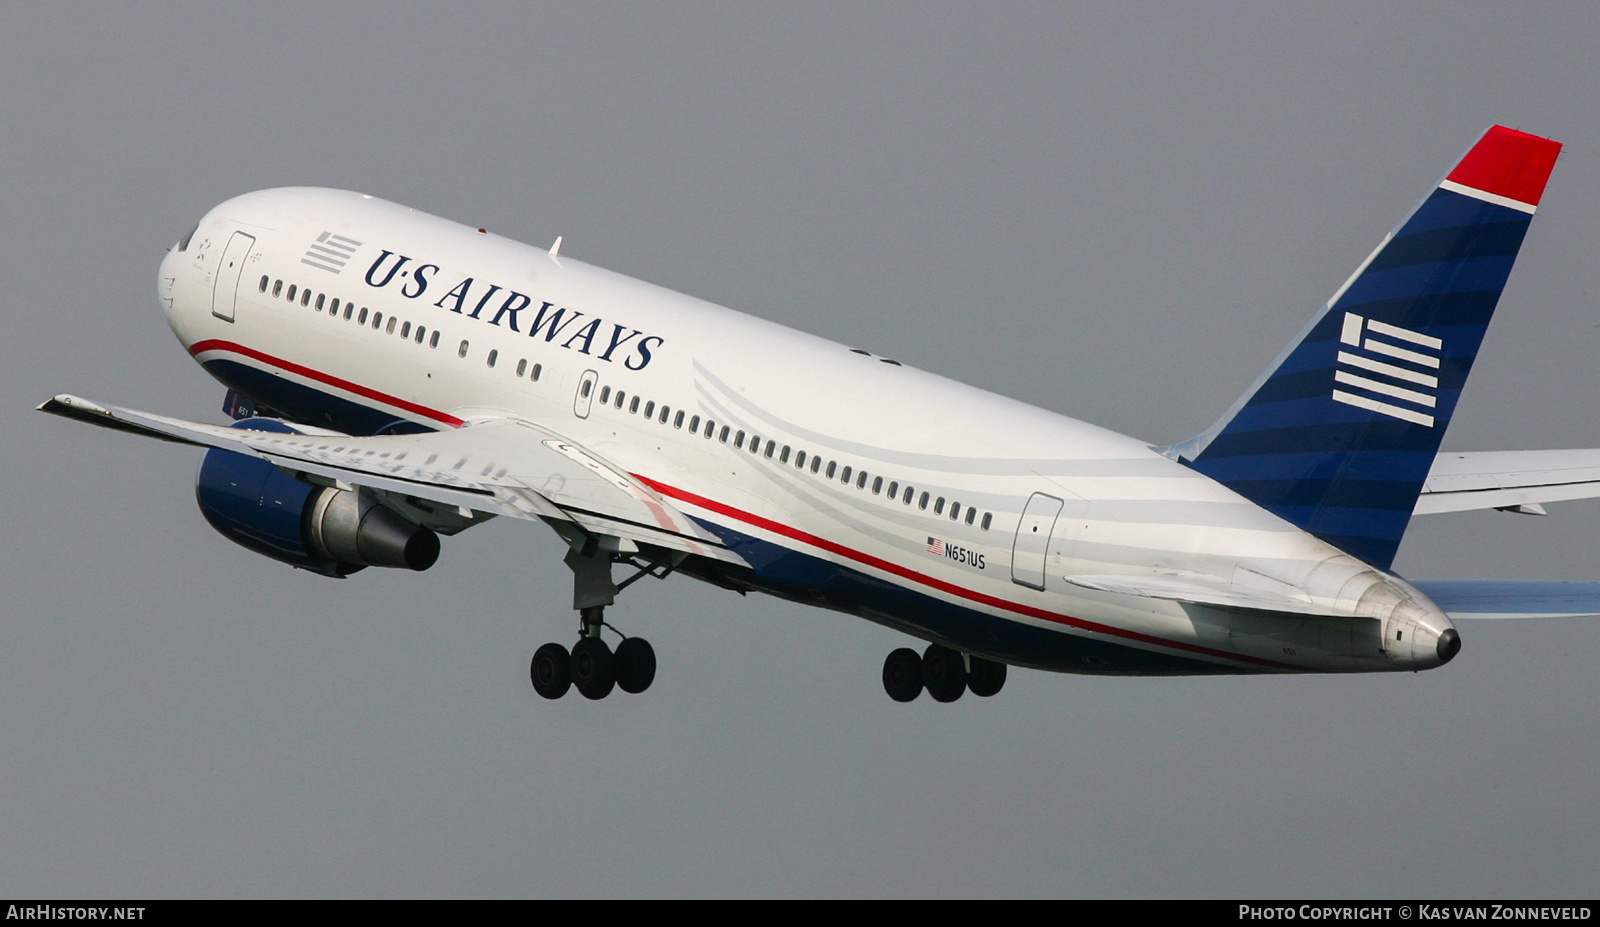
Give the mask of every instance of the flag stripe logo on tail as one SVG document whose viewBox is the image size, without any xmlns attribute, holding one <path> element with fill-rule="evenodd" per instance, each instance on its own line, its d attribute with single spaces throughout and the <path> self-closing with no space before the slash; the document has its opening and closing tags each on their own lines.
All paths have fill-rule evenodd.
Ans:
<svg viewBox="0 0 1600 927">
<path fill-rule="evenodd" d="M 1350 389 L 1333 388 L 1332 399 L 1336 402 L 1432 428 L 1436 421 L 1429 411 L 1437 406 L 1438 371 L 1443 344 L 1442 339 L 1347 312 L 1343 320 L 1340 342 L 1352 349 L 1338 351 L 1334 381 Z"/>
<path fill-rule="evenodd" d="M 349 238 L 325 231 L 321 233 L 302 258 L 302 263 L 337 274 L 342 270 L 345 265 L 362 243 Z"/>
</svg>

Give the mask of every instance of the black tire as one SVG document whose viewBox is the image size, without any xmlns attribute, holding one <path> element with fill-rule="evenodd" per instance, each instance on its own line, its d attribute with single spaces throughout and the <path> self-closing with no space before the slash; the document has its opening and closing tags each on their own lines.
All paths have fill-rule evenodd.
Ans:
<svg viewBox="0 0 1600 927">
<path fill-rule="evenodd" d="M 923 689 L 922 659 L 914 650 L 907 648 L 900 648 L 891 652 L 886 659 L 883 670 L 883 682 L 885 690 L 893 700 L 904 703 L 913 701 L 920 695 Z"/>
<path fill-rule="evenodd" d="M 962 656 L 958 651 L 934 643 L 925 650 L 922 660 L 922 671 L 923 681 L 929 693 L 935 700 L 945 703 L 953 702 L 960 698 L 967 688 L 966 672 Z"/>
<path fill-rule="evenodd" d="M 571 674 L 573 684 L 584 697 L 593 700 L 603 699 L 612 691 L 616 682 L 614 655 L 604 641 L 597 637 L 584 637 L 573 647 L 571 657 Z"/>
<path fill-rule="evenodd" d="M 628 693 L 642 693 L 650 687 L 656 674 L 656 658 L 652 646 L 644 638 L 630 637 L 620 643 L 614 654 L 616 682 L 619 688 Z"/>
<path fill-rule="evenodd" d="M 570 656 L 566 648 L 557 643 L 547 643 L 537 650 L 530 664 L 530 676 L 533 687 L 540 696 L 546 699 L 559 699 L 566 694 L 572 683 Z"/>
<path fill-rule="evenodd" d="M 999 693 L 1004 686 L 1007 676 L 1007 665 L 1002 663 L 973 656 L 969 658 L 969 664 L 967 680 L 967 687 L 975 696 L 990 697 Z"/>
</svg>

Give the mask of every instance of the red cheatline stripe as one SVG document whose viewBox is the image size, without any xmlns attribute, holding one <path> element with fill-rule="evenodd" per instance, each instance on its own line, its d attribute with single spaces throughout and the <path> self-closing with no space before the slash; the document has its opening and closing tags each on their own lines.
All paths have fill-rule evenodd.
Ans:
<svg viewBox="0 0 1600 927">
<path fill-rule="evenodd" d="M 666 495 L 743 522 L 970 601 L 1091 632 L 1228 660 L 1278 669 L 1299 670 L 1297 666 L 1166 639 L 1074 618 L 967 589 L 779 523 L 638 474 L 633 474 L 636 478 Z"/>
<path fill-rule="evenodd" d="M 1554 141 L 1501 126 L 1490 128 L 1448 176 L 1449 181 L 1532 206 L 1538 206 L 1562 145 Z"/>
<path fill-rule="evenodd" d="M 227 341 L 212 339 L 196 343 L 189 349 L 192 356 L 211 351 L 223 351 L 242 355 L 280 368 L 284 370 L 346 391 L 370 399 L 423 416 L 453 427 L 460 427 L 465 422 L 456 417 L 304 366 L 296 363 L 272 356 L 248 347 Z"/>
</svg>

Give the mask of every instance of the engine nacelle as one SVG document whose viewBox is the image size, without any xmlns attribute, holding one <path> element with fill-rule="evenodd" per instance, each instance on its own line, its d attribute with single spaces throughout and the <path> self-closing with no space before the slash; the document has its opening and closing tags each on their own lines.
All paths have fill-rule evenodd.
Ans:
<svg viewBox="0 0 1600 927">
<path fill-rule="evenodd" d="M 255 457 L 212 448 L 205 457 L 196 480 L 196 499 L 206 520 L 225 537 L 253 551 L 297 567 L 339 578 L 369 566 L 400 567 L 421 571 L 430 568 L 438 558 L 440 544 L 436 533 L 409 521 L 368 492 L 314 486 L 294 478 L 272 464 Z M 296 433 L 292 427 L 274 419 L 248 419 L 233 426 L 282 433 Z"/>
</svg>

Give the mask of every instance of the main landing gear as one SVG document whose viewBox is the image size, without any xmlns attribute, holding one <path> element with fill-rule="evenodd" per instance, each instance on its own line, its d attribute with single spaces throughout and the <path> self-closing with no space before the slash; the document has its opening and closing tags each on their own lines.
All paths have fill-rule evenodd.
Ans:
<svg viewBox="0 0 1600 927">
<path fill-rule="evenodd" d="M 1006 664 L 968 655 L 938 644 L 930 644 L 921 656 L 909 648 L 899 648 L 889 654 L 884 664 L 883 679 L 885 690 L 897 702 L 909 702 L 915 700 L 925 688 L 936 701 L 948 703 L 957 700 L 967 690 L 980 697 L 994 696 L 1003 688 L 1007 672 Z"/>
<path fill-rule="evenodd" d="M 576 687 L 581 695 L 592 700 L 604 699 L 615 687 L 629 693 L 643 693 L 655 678 L 656 660 L 653 648 L 645 639 L 638 637 L 625 638 L 614 651 L 597 635 L 580 638 L 570 652 L 559 643 L 547 643 L 537 650 L 530 665 L 530 676 L 535 692 L 547 699 L 558 699 L 565 695 L 570 687 Z"/>
<path fill-rule="evenodd" d="M 560 699 L 574 686 L 588 700 L 605 699 L 616 687 L 628 693 L 643 693 L 652 684 L 656 673 L 656 657 L 652 646 L 644 638 L 624 636 L 614 652 L 601 637 L 602 628 L 616 629 L 604 621 L 604 609 L 622 588 L 647 575 L 662 579 L 672 571 L 674 565 L 639 560 L 639 547 L 626 539 L 585 534 L 568 523 L 556 526 L 571 548 L 564 561 L 574 574 L 574 607 L 580 614 L 580 637 L 570 651 L 560 643 L 547 643 L 537 650 L 530 663 L 530 679 L 537 694 L 547 699 Z M 640 571 L 620 584 L 611 582 L 611 564 L 617 559 L 635 565 Z"/>
</svg>

